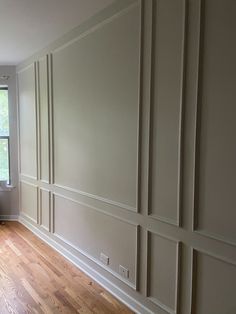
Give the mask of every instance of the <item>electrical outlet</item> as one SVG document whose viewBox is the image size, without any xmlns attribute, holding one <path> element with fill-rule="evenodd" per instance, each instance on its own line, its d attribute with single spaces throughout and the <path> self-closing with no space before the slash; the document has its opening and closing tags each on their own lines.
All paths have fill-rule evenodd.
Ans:
<svg viewBox="0 0 236 314">
<path fill-rule="evenodd" d="M 109 257 L 102 253 L 100 255 L 100 260 L 103 264 L 108 265 L 109 265 Z"/>
<path fill-rule="evenodd" d="M 119 265 L 119 272 L 121 276 L 127 279 L 129 278 L 129 270 L 124 267 L 121 265 Z"/>
</svg>

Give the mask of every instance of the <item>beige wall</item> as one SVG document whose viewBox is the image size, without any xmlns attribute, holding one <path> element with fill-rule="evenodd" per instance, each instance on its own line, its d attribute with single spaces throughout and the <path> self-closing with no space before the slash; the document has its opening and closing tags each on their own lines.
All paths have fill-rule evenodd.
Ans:
<svg viewBox="0 0 236 314">
<path fill-rule="evenodd" d="M 236 48 L 234 38 L 236 6 L 234 1 L 217 0 L 197 1 L 172 0 L 146 1 L 127 0 L 119 1 L 17 67 L 19 92 L 21 211 L 20 220 L 139 313 L 220 314 L 233 314 L 236 309 L 236 303 L 234 298 L 236 271 L 235 192 L 235 106 L 235 62 Z M 130 275 L 126 279 L 119 271 L 120 264 L 128 270 Z M 100 258 L 101 252 L 109 257 L 109 265 L 104 264 Z"/>
<path fill-rule="evenodd" d="M 15 187 L 10 191 L 4 192 L 0 192 L 0 219 L 17 219 L 19 212 L 18 187 L 18 149 L 17 126 L 17 109 L 16 86 L 16 70 L 15 66 L 0 66 L 0 76 L 9 76 L 9 79 L 6 81 L 0 79 L 0 85 L 8 85 L 9 99 L 9 115 L 10 137 L 10 158 L 11 180 L 11 184 Z"/>
</svg>

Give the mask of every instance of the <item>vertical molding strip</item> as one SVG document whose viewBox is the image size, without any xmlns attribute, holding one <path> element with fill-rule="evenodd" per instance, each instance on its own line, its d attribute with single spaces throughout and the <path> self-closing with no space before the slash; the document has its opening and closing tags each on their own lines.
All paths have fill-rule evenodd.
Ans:
<svg viewBox="0 0 236 314">
<path fill-rule="evenodd" d="M 42 191 L 40 187 L 37 187 L 37 196 L 38 200 L 37 205 L 38 209 L 37 212 L 38 210 L 37 220 L 37 224 L 40 225 L 42 224 Z"/>
<path fill-rule="evenodd" d="M 140 12 L 140 34 L 139 38 L 140 42 L 139 53 L 139 87 L 138 108 L 138 113 L 137 134 L 137 159 L 136 180 L 136 210 L 138 214 L 140 211 L 140 190 L 141 190 L 140 186 L 141 159 L 141 130 L 142 130 L 141 126 L 142 98 L 142 93 L 143 83 L 142 79 L 143 69 L 143 20 L 143 0 L 139 0 Z"/>
<path fill-rule="evenodd" d="M 196 80 L 197 82 L 196 87 L 196 91 L 195 114 L 195 132 L 194 137 L 195 135 L 194 152 L 194 185 L 193 192 L 192 225 L 192 229 L 193 233 L 197 228 L 198 222 L 198 215 L 197 211 L 199 210 L 198 197 L 199 199 L 199 153 L 200 155 L 199 148 L 199 144 L 200 138 L 199 134 L 201 126 L 200 125 L 200 111 L 201 103 L 200 105 L 201 90 L 200 86 L 201 84 L 200 79 L 201 81 L 202 65 L 202 46 L 203 34 L 202 36 L 203 30 L 203 1 L 199 0 L 199 10 L 198 15 L 199 13 L 198 30 L 198 53 L 197 76 Z"/>
<path fill-rule="evenodd" d="M 55 180 L 54 179 L 54 135 L 53 116 L 53 72 L 52 68 L 53 64 L 53 58 L 51 53 L 47 56 L 48 72 L 48 87 L 49 89 L 48 94 L 49 114 L 49 153 L 49 172 L 50 170 L 49 177 L 49 182 L 50 184 L 54 184 Z"/>
<path fill-rule="evenodd" d="M 196 308 L 196 288 L 195 290 L 196 286 L 195 283 L 196 283 L 197 265 L 196 258 L 197 260 L 196 252 L 192 247 L 191 249 L 191 282 L 190 286 L 191 288 L 190 299 L 191 297 L 190 304 L 190 314 L 193 314 Z"/>
<path fill-rule="evenodd" d="M 159 307 L 163 310 L 170 314 L 178 314 L 180 313 L 179 309 L 180 303 L 180 280 L 181 274 L 180 270 L 181 256 L 181 247 L 182 243 L 178 240 L 157 232 L 149 231 L 151 230 L 146 230 L 146 272 L 145 293 L 145 297 L 149 299 L 153 304 Z M 151 279 L 150 267 L 151 245 L 150 246 L 151 240 L 151 236 L 152 234 L 171 242 L 174 242 L 176 246 L 176 259 L 175 263 L 176 268 L 175 283 L 175 302 L 174 309 L 173 309 L 166 305 L 162 303 L 161 303 L 159 299 L 150 297 L 150 277 Z"/>
<path fill-rule="evenodd" d="M 50 202 L 50 232 L 54 234 L 55 232 L 55 194 L 53 193 L 51 193 Z"/>
<path fill-rule="evenodd" d="M 39 65 L 37 60 L 35 63 L 34 61 L 34 66 L 35 92 L 35 116 L 36 122 L 35 120 L 36 126 L 36 135 L 35 133 L 36 139 L 36 179 L 39 180 L 41 175 L 41 169 L 40 154 L 41 156 L 40 147 L 40 107 L 39 100 L 40 102 L 39 89 Z"/>
<path fill-rule="evenodd" d="M 47 53 L 46 58 L 46 74 L 47 86 L 46 84 L 47 92 L 47 110 L 48 114 L 47 118 L 48 132 L 47 136 L 48 136 L 48 172 L 48 182 L 46 183 L 50 184 L 51 182 L 50 177 L 51 179 L 51 155 L 50 146 L 51 148 L 50 141 L 51 141 L 50 138 L 51 131 L 50 130 L 51 123 L 50 122 L 50 94 L 49 77 L 50 79 L 49 72 L 49 57 Z"/>
<path fill-rule="evenodd" d="M 182 32 L 183 36 L 181 45 L 182 49 L 181 70 L 182 68 L 181 77 L 181 86 L 180 103 L 179 124 L 179 128 L 178 151 L 178 175 L 177 198 L 177 226 L 181 227 L 182 223 L 182 215 L 181 211 L 182 203 L 183 181 L 183 138 L 184 128 L 183 130 L 184 124 L 183 125 L 184 115 L 185 95 L 185 91 L 186 67 L 186 54 L 187 56 L 186 50 L 187 16 L 187 0 L 183 0 L 184 3 L 183 8 L 183 18 L 184 16 L 182 28 L 183 26 Z"/>
<path fill-rule="evenodd" d="M 152 54 L 153 20 L 153 0 L 149 2 L 144 0 L 142 2 L 142 60 L 141 64 L 142 68 L 141 76 L 142 80 L 141 106 L 140 117 L 140 130 L 141 128 L 140 137 L 140 147 L 141 145 L 140 154 L 140 201 L 142 213 L 148 215 L 149 201 L 149 178 L 150 140 L 150 127 L 151 111 L 150 113 L 151 105 L 151 88 L 152 66 Z M 145 212 L 142 211 L 145 209 Z"/>
<path fill-rule="evenodd" d="M 179 107 L 180 108 L 179 119 L 178 118 L 179 124 L 178 149 L 178 158 L 177 193 L 176 216 L 176 220 L 169 219 L 168 217 L 164 217 L 156 215 L 152 215 L 152 209 L 151 201 L 153 192 L 151 191 L 152 181 L 151 171 L 152 169 L 152 138 L 153 122 L 152 118 L 153 112 L 154 94 L 153 96 L 154 84 L 154 78 L 155 56 L 155 51 L 154 47 L 155 39 L 155 32 L 156 10 L 156 2 L 152 0 L 152 34 L 151 57 L 151 70 L 150 99 L 149 122 L 149 142 L 148 165 L 148 200 L 147 215 L 162 222 L 163 222 L 180 227 L 181 225 L 181 216 L 182 194 L 182 160 L 183 156 L 182 152 L 183 148 L 183 123 L 184 113 L 183 113 L 185 96 L 184 95 L 185 89 L 186 55 L 186 43 L 187 21 L 187 4 L 186 0 L 182 0 L 183 4 L 182 36 L 182 41 L 181 46 L 182 50 L 181 61 L 181 75 Z"/>
<path fill-rule="evenodd" d="M 39 64 L 37 60 L 34 64 L 35 87 L 35 103 L 36 123 L 36 167 L 37 165 L 36 171 L 37 175 L 36 173 L 37 180 L 39 180 L 41 176 L 41 156 L 40 137 L 40 109 L 39 82 Z M 40 209 L 41 205 L 40 198 L 40 193 L 38 185 L 37 187 L 37 224 L 40 224 Z"/>
</svg>

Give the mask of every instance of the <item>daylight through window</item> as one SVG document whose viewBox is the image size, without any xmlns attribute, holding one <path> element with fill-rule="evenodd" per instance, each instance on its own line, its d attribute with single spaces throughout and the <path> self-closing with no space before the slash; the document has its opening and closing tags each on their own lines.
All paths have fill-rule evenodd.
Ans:
<svg viewBox="0 0 236 314">
<path fill-rule="evenodd" d="M 10 183 L 9 154 L 9 116 L 8 95 L 8 87 L 6 87 L 0 86 L 0 181 L 7 181 L 7 183 Z"/>
</svg>

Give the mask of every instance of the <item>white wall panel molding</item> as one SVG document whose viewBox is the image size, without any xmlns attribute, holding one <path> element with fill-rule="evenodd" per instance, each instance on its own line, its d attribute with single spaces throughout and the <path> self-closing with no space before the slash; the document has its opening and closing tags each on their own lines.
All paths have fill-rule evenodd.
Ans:
<svg viewBox="0 0 236 314">
<path fill-rule="evenodd" d="M 36 154 L 37 174 L 37 180 L 39 180 L 41 175 L 41 168 L 42 164 L 41 163 L 41 141 L 42 139 L 40 135 L 40 129 L 41 131 L 40 124 L 40 106 L 39 83 L 39 68 L 37 60 L 34 64 L 34 71 L 35 79 L 34 77 L 35 85 L 35 98 L 36 118 Z"/>
<path fill-rule="evenodd" d="M 181 245 L 180 241 L 165 235 L 147 230 L 147 249 L 146 272 L 146 296 L 149 300 L 162 309 L 167 313 L 173 314 L 174 313 L 178 313 L 179 303 L 179 296 L 180 274 L 180 251 Z M 157 240 L 156 244 L 160 244 L 166 242 L 166 243 L 161 249 L 165 248 L 162 252 L 160 247 L 155 247 L 155 251 L 152 245 L 152 240 L 154 244 L 154 238 L 160 240 Z M 172 247 L 169 248 L 169 255 L 172 249 L 173 256 L 167 256 L 168 249 L 167 248 L 167 243 L 169 243 Z M 174 278 L 170 277 L 172 272 L 173 277 Z"/>
<path fill-rule="evenodd" d="M 198 73 L 197 82 L 198 88 L 197 92 L 195 132 L 196 136 L 195 143 L 195 178 L 194 197 L 193 220 L 193 231 L 202 235 L 225 243 L 231 245 L 236 245 L 236 238 L 235 227 L 233 222 L 236 218 L 234 211 L 236 200 L 232 182 L 235 180 L 235 162 L 236 150 L 232 148 L 231 142 L 234 138 L 235 129 L 231 118 L 234 114 L 234 107 L 235 89 L 231 82 L 235 81 L 235 74 L 232 70 L 232 61 L 234 57 L 235 47 L 230 38 L 233 33 L 232 24 L 235 18 L 234 13 L 236 9 L 235 4 L 230 5 L 230 1 L 221 2 L 218 8 L 213 1 L 199 1 L 200 5 L 198 40 Z M 227 84 L 223 73 L 227 72 L 227 77 L 231 77 Z M 222 125 L 225 125 L 220 134 L 219 131 Z M 222 111 L 222 104 L 226 108 Z M 219 141 L 216 146 L 216 137 Z M 216 40 L 216 36 L 222 40 Z M 216 216 L 213 221 L 212 215 Z M 224 62 L 220 61 L 225 58 Z M 214 54 L 214 58 L 210 57 Z"/>
<path fill-rule="evenodd" d="M 20 198 L 21 208 L 20 221 L 96 280 L 117 295 L 138 313 L 159 314 L 234 314 L 236 310 L 235 295 L 236 270 L 235 187 L 235 125 L 235 71 L 234 62 L 236 53 L 234 37 L 236 2 L 231 0 L 117 0 L 114 4 L 17 67 L 18 72 L 19 100 L 20 141 L 21 161 L 20 180 L 21 189 Z M 130 270 L 130 276 L 127 280 L 119 275 L 119 264 Z M 24 90 L 29 94 L 29 110 L 21 106 Z M 99 260 L 101 252 L 110 257 L 110 264 L 106 266 Z"/>
<path fill-rule="evenodd" d="M 55 233 L 54 232 L 54 236 L 59 239 L 66 244 L 75 250 L 89 259 L 105 270 L 124 283 L 130 287 L 135 290 L 137 290 L 137 283 L 134 284 L 125 279 L 117 272 L 116 272 L 108 267 L 107 267 L 101 262 L 96 258 L 86 252 L 87 251 L 82 250 L 63 237 Z M 137 229 L 138 231 L 138 228 Z"/>
<path fill-rule="evenodd" d="M 79 202 L 59 194 L 54 193 L 52 194 L 53 202 L 53 206 L 52 210 L 53 214 L 53 225 L 52 232 L 56 238 L 61 240 L 68 245 L 96 263 L 117 278 L 132 288 L 136 290 L 138 289 L 138 280 L 139 272 L 138 274 L 139 252 L 139 230 L 140 226 L 131 221 L 101 211 L 96 209 L 97 208 L 92 208 L 85 204 L 82 204 Z M 98 213 L 101 215 L 104 215 L 121 222 L 123 224 L 130 225 L 133 230 L 132 232 L 135 234 L 135 241 L 134 246 L 135 250 L 134 263 L 134 270 L 129 270 L 130 273 L 133 272 L 134 281 L 129 281 L 132 279 L 126 279 L 118 273 L 118 267 L 116 271 L 109 266 L 102 264 L 98 258 L 94 256 L 86 250 L 81 248 L 73 243 L 64 236 L 57 232 L 56 218 L 56 198 L 63 199 L 80 206 L 87 208 L 87 210 L 92 210 L 95 214 Z M 112 256 L 110 256 L 110 260 L 112 260 Z M 76 209 L 79 210 L 79 207 Z M 91 231 L 92 233 L 92 228 Z"/>
<path fill-rule="evenodd" d="M 19 119 L 19 134 L 20 148 L 19 152 L 20 154 L 20 172 L 24 173 L 24 174 L 37 179 L 38 172 L 37 161 L 37 99 L 35 75 L 35 67 L 36 69 L 35 62 L 17 72 L 18 83 L 19 101 L 18 109 Z M 30 127 L 31 132 L 27 132 Z M 28 146 L 25 145 L 26 142 Z"/>
<path fill-rule="evenodd" d="M 126 14 L 134 8 L 138 6 L 140 7 L 141 5 L 141 1 L 143 0 L 137 0 L 130 5 L 122 9 L 121 11 L 117 12 L 111 16 L 106 18 L 106 19 L 101 21 L 92 27 L 82 33 L 78 36 L 69 41 L 62 45 L 52 50 L 52 54 L 53 54 L 62 50 L 73 44 L 79 40 L 89 35 L 105 25 L 111 23 L 113 20 L 118 18 Z"/>
<path fill-rule="evenodd" d="M 140 76 L 141 40 L 141 2 L 137 1 L 129 7 L 114 15 L 68 43 L 52 51 L 51 63 L 52 61 L 53 85 L 52 89 L 53 99 L 53 128 L 54 160 L 53 164 L 54 168 L 54 180 L 55 185 L 107 202 L 132 211 L 138 211 L 139 203 L 139 156 L 140 152 L 139 143 L 139 122 L 140 100 L 140 88 L 141 80 Z M 110 27 L 117 33 L 117 46 L 121 39 L 126 41 L 126 45 L 117 47 L 116 51 L 120 51 L 118 55 L 118 62 L 130 60 L 127 65 L 123 64 L 118 68 L 116 64 L 114 74 L 112 67 L 104 64 L 104 68 L 100 67 L 100 60 L 97 64 L 93 58 L 88 64 L 95 62 L 93 67 L 99 67 L 98 71 L 105 71 L 103 78 L 107 81 L 109 76 L 108 83 L 113 85 L 104 90 L 102 97 L 99 93 L 97 99 L 101 98 L 104 105 L 97 114 L 97 119 L 101 120 L 100 125 L 95 119 L 93 128 L 98 128 L 97 133 L 99 135 L 97 141 L 100 142 L 100 135 L 104 133 L 109 120 L 114 118 L 113 114 L 122 103 L 129 103 L 129 107 L 126 114 L 131 117 L 128 125 L 125 116 L 122 119 L 122 107 L 120 110 L 120 114 L 116 116 L 116 120 L 123 124 L 123 130 L 127 129 L 126 136 L 126 140 L 121 142 L 120 138 L 122 131 L 116 121 L 110 129 L 114 134 L 113 128 L 117 129 L 114 135 L 117 142 L 116 146 L 111 142 L 109 138 L 100 145 L 93 143 L 90 148 L 89 152 L 96 147 L 99 154 L 95 160 L 101 160 L 100 168 L 103 169 L 103 160 L 107 159 L 106 168 L 101 175 L 95 165 L 95 170 L 99 172 L 97 177 L 101 177 L 102 181 L 107 182 L 111 181 L 106 189 L 101 189 L 102 184 L 95 186 L 96 180 L 90 180 L 91 174 L 86 173 L 86 180 L 82 180 L 83 172 L 88 172 L 86 165 L 81 168 L 84 162 L 83 155 L 80 154 L 77 159 L 77 167 L 80 174 L 81 180 L 71 177 L 69 182 L 66 174 L 62 171 L 64 163 L 63 153 L 59 152 L 60 148 L 59 141 L 61 137 L 60 133 L 61 105 L 62 100 L 61 93 L 63 83 L 64 93 L 68 90 L 73 89 L 70 85 L 65 86 L 65 83 L 76 75 L 73 72 L 74 65 L 70 72 L 60 73 L 62 61 L 66 66 L 73 63 L 78 63 L 79 58 L 73 59 L 75 52 L 83 54 L 84 47 L 93 46 L 97 35 L 100 39 L 100 45 L 101 49 L 100 54 L 97 52 L 98 59 L 101 54 L 107 53 L 107 57 L 103 59 L 109 61 L 111 56 L 109 50 L 106 36 L 110 36 Z M 113 105 L 114 107 L 112 111 L 107 108 L 106 114 L 110 119 L 105 121 L 105 109 L 110 101 L 108 89 L 110 88 L 114 89 L 114 85 L 118 87 L 123 84 L 124 79 L 120 80 L 125 73 L 119 69 L 130 67 L 130 71 L 126 74 L 133 77 L 128 80 L 132 83 L 130 87 L 124 87 L 116 97 L 116 101 Z M 85 154 L 87 150 L 79 148 L 83 144 L 84 138 L 87 138 L 87 142 L 91 140 L 90 135 L 92 131 L 84 134 L 79 130 L 81 123 L 77 123 L 77 130 L 69 134 L 67 140 L 73 141 L 73 134 L 77 133 L 81 134 L 82 138 L 77 137 L 78 149 Z M 93 93 L 80 94 L 80 112 L 84 114 L 86 119 L 90 107 L 84 112 L 83 105 L 83 101 L 91 103 L 90 94 L 93 95 Z M 121 169 L 126 167 L 127 171 L 124 170 L 117 172 L 117 163 L 124 159 Z M 116 173 L 116 182 L 109 177 L 112 172 Z M 129 155 L 123 153 L 128 150 L 133 157 L 131 163 Z M 71 159 L 77 152 L 68 152 Z M 90 66 L 88 65 L 84 79 L 89 73 Z M 128 40 L 127 34 L 132 34 L 132 41 Z M 62 83 L 62 75 L 68 78 Z M 89 160 L 95 154 L 91 152 L 89 155 Z M 125 33 L 122 24 L 127 24 Z M 99 88 L 100 94 L 105 87 Z M 98 81 L 93 74 L 93 77 L 98 85 Z M 95 84 L 95 82 L 90 80 L 90 84 Z M 75 108 L 73 101 L 71 109 Z M 65 120 L 68 114 L 63 114 Z M 110 73 L 106 72 L 109 67 Z M 105 146 L 109 144 L 110 149 Z M 82 89 L 86 92 L 86 87 Z M 95 88 L 94 93 L 98 93 Z M 124 184 L 128 187 L 123 188 Z M 92 120 L 94 119 L 90 112 Z M 102 157 L 104 154 L 106 150 L 106 155 Z M 74 144 L 69 147 L 73 148 Z M 115 159 L 118 161 L 114 164 Z M 94 165 L 99 162 L 95 161 Z M 130 193 L 126 194 L 129 189 Z M 77 74 L 77 79 L 80 79 Z M 131 20 L 133 24 L 131 27 Z"/>
<path fill-rule="evenodd" d="M 23 212 L 21 212 L 20 216 L 22 216 L 22 217 L 27 219 L 29 222 L 35 224 L 33 225 L 37 225 L 37 220 L 31 217 L 25 213 Z"/>
<path fill-rule="evenodd" d="M 153 218 L 173 225 L 180 226 L 180 221 L 181 215 L 180 210 L 181 206 L 182 184 L 182 124 L 184 100 L 186 51 L 185 35 L 186 33 L 186 1 L 184 0 L 174 2 L 158 0 L 160 1 L 153 1 L 152 36 L 152 57 L 151 90 L 150 128 L 149 151 L 149 194 L 148 215 L 152 216 Z M 175 96 L 171 100 L 170 93 L 171 87 Z M 172 37 L 174 32 L 168 29 L 172 27 L 176 33 L 175 38 Z M 169 54 L 169 58 L 162 59 L 165 54 Z M 163 75 L 157 74 L 157 70 L 163 71 Z M 171 115 L 167 112 L 168 108 L 173 111 Z M 158 149 L 159 145 L 162 145 L 162 150 Z M 164 24 L 168 22 L 168 27 Z M 178 41 L 175 40 L 177 35 Z M 178 70 L 175 66 L 178 65 Z M 169 79 L 169 84 L 166 83 Z M 164 122 L 161 122 L 161 117 Z M 171 116 L 175 118 L 170 119 Z"/>
<path fill-rule="evenodd" d="M 142 21 L 141 44 L 141 50 L 140 57 L 141 55 L 140 69 L 141 73 L 140 96 L 140 121 L 139 144 L 140 150 L 139 154 L 140 166 L 140 187 L 139 191 L 140 201 L 140 212 L 143 214 L 147 214 L 148 204 L 149 199 L 148 195 L 149 179 L 149 157 L 150 149 L 149 151 L 150 137 L 150 124 L 151 92 L 152 54 L 151 52 L 152 48 L 152 44 L 153 12 L 152 14 L 153 6 L 153 1 L 142 1 L 142 16 L 141 14 Z"/>
<path fill-rule="evenodd" d="M 21 212 L 35 223 L 39 225 L 39 190 L 37 185 L 21 180 L 20 183 L 20 202 L 21 200 L 20 208 Z"/>
<path fill-rule="evenodd" d="M 227 238 L 216 234 L 201 230 L 198 230 L 197 228 L 194 230 L 195 234 L 199 234 L 201 236 L 211 239 L 216 240 L 223 243 L 227 245 L 236 246 L 236 242 L 235 240 L 231 240 Z"/>
<path fill-rule="evenodd" d="M 98 201 L 101 202 L 125 209 L 131 211 L 136 212 L 137 210 L 136 208 L 129 206 L 128 205 L 113 201 L 113 200 L 108 199 L 101 197 L 97 195 L 95 195 L 81 191 L 68 187 L 58 184 L 54 184 L 55 187 L 67 191 L 75 193 L 79 195 L 84 196 L 88 198 L 90 198 Z"/>
<path fill-rule="evenodd" d="M 44 227 L 44 229 L 49 232 L 50 230 L 50 226 L 51 208 L 51 194 L 50 190 L 43 188 L 39 188 L 39 223 L 43 229 Z"/>
<path fill-rule="evenodd" d="M 17 72 L 17 74 L 20 74 L 25 72 L 26 71 L 31 69 L 34 65 L 35 59 L 34 61 L 30 63 L 26 66 L 22 68 L 20 68 Z"/>
<path fill-rule="evenodd" d="M 209 252 L 201 249 L 192 248 L 192 284 L 191 307 L 191 314 L 200 314 L 211 313 L 220 314 L 224 312 L 226 313 L 233 314 L 236 308 L 236 304 L 234 296 L 234 286 L 236 275 L 236 261 Z M 222 298 L 228 301 L 226 302 L 222 302 Z M 209 291 L 215 291 L 212 293 Z"/>
<path fill-rule="evenodd" d="M 31 176 L 24 173 L 20 173 L 20 177 L 23 179 L 28 179 L 32 180 L 37 181 L 37 177 L 35 176 Z"/>
<path fill-rule="evenodd" d="M 47 55 L 47 66 L 48 74 L 47 72 L 48 80 L 48 104 L 49 124 L 48 133 L 49 153 L 49 181 L 50 185 L 55 183 L 54 174 L 54 136 L 53 129 L 54 131 L 53 122 L 53 85 L 52 66 L 52 55 L 51 53 Z"/>
<path fill-rule="evenodd" d="M 20 183 L 30 186 L 36 189 L 38 188 L 38 185 L 36 184 L 34 184 L 25 180 L 21 180 Z"/>
<path fill-rule="evenodd" d="M 86 261 L 69 250 L 67 246 L 63 246 L 61 241 L 57 241 L 55 237 L 36 227 L 28 218 L 21 214 L 19 218 L 19 221 L 45 242 L 52 247 L 66 258 L 71 261 L 74 265 L 78 267 L 90 277 L 97 282 L 108 291 L 134 311 L 138 314 L 153 314 L 155 311 L 150 310 L 133 296 L 129 291 L 125 291 L 121 289 L 113 282 L 111 278 L 107 278 L 105 275 L 100 272 L 98 268 L 94 267 L 99 265 L 95 264 L 87 263 Z"/>
<path fill-rule="evenodd" d="M 140 225 L 132 220 L 127 219 L 120 217 L 122 216 L 115 215 L 113 214 L 96 207 L 89 205 L 86 203 L 84 203 L 72 198 L 59 193 L 53 192 L 55 193 L 52 193 L 54 199 L 55 197 L 56 196 L 61 197 L 70 201 L 78 204 L 89 208 L 94 210 L 95 211 L 100 213 L 106 215 L 110 216 L 124 222 L 134 226 L 136 226 Z"/>
<path fill-rule="evenodd" d="M 198 207 L 198 196 L 199 198 L 198 191 L 198 177 L 199 167 L 198 163 L 199 147 L 199 130 L 200 126 L 199 113 L 200 107 L 199 103 L 200 93 L 200 74 L 201 76 L 200 69 L 202 64 L 201 55 L 202 43 L 201 43 L 203 27 L 202 23 L 202 13 L 203 9 L 202 0 L 199 0 L 199 9 L 198 30 L 198 71 L 196 79 L 197 83 L 197 87 L 195 117 L 195 145 L 194 156 L 195 158 L 194 163 L 195 161 L 194 168 L 194 195 L 193 212 L 192 231 L 197 231 L 198 227 L 197 226 L 198 222 L 197 221 L 199 208 Z"/>
<path fill-rule="evenodd" d="M 39 151 L 38 155 L 39 163 L 39 179 L 43 182 L 49 184 L 50 170 L 50 138 L 49 140 L 50 133 L 49 129 L 50 125 L 49 117 L 50 119 L 49 110 L 49 75 L 48 70 L 49 64 L 48 55 L 45 55 L 37 61 L 36 65 L 37 71 L 36 70 L 37 76 L 36 74 L 37 80 L 37 87 L 38 93 L 37 91 L 38 107 L 38 139 L 39 145 L 38 143 Z"/>
</svg>

